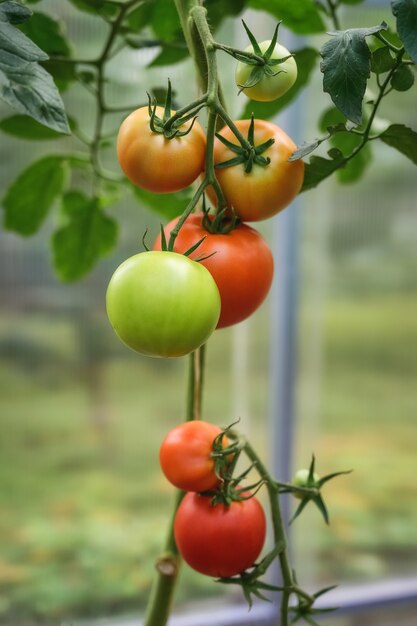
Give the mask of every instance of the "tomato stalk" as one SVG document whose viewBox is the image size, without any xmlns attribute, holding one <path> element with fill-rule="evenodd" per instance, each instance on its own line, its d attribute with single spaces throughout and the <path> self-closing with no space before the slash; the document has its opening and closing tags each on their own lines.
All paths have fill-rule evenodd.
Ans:
<svg viewBox="0 0 417 626">
<path fill-rule="evenodd" d="M 181 563 L 181 558 L 174 537 L 174 521 L 177 510 L 185 494 L 183 490 L 177 490 L 170 522 L 168 527 L 166 540 L 163 552 L 155 562 L 156 573 L 144 618 L 143 626 L 165 626 L 170 614 Z M 186 421 L 200 419 L 204 373 L 205 355 L 205 347 L 204 345 L 189 355 L 189 366 Z"/>
</svg>

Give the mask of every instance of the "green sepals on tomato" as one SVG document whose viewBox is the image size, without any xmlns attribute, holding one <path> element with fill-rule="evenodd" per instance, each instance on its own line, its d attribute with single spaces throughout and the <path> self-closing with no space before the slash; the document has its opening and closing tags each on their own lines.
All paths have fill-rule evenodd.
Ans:
<svg viewBox="0 0 417 626">
<path fill-rule="evenodd" d="M 317 489 L 319 485 L 320 476 L 315 472 L 311 474 L 309 469 L 304 468 L 298 470 L 293 477 L 291 483 L 296 487 L 306 488 L 311 489 Z M 291 492 L 296 498 L 301 499 L 305 498 L 307 494 L 300 491 L 295 491 Z"/>
<path fill-rule="evenodd" d="M 216 327 L 220 313 L 220 296 L 216 284 L 209 271 L 201 264 L 175 252 L 148 251 L 132 256 L 122 263 L 115 271 L 108 285 L 106 297 L 107 312 L 110 322 L 119 338 L 131 348 L 145 355 L 163 357 L 177 357 L 190 353 L 206 342 Z"/>
<path fill-rule="evenodd" d="M 151 116 L 148 107 L 141 107 L 130 114 L 122 123 L 119 130 L 117 141 L 117 155 L 121 168 L 132 183 L 146 190 L 158 193 L 168 193 L 181 190 L 193 183 L 202 172 L 205 164 L 206 136 L 198 121 L 189 120 L 179 127 L 180 133 L 170 138 L 165 137 L 163 133 L 151 131 Z M 164 110 L 161 106 L 153 109 L 155 114 L 163 118 Z M 188 130 L 187 134 L 180 134 Z"/>
<path fill-rule="evenodd" d="M 174 249 L 182 254 L 203 238 L 197 249 L 191 254 L 191 258 L 204 257 L 200 264 L 205 266 L 213 277 L 219 290 L 221 302 L 221 311 L 217 328 L 222 328 L 238 323 L 250 316 L 262 303 L 266 297 L 272 284 L 274 263 L 272 253 L 266 241 L 256 230 L 245 224 L 239 224 L 227 233 L 210 233 L 203 226 L 203 213 L 193 213 L 185 220 L 175 240 Z M 167 241 L 171 232 L 180 218 L 175 218 L 164 229 Z M 154 249 L 161 250 L 161 238 L 159 235 L 154 244 Z"/>
<path fill-rule="evenodd" d="M 259 43 L 254 37 L 244 22 L 244 26 L 252 44 L 243 51 L 263 58 L 263 64 L 258 64 L 252 59 L 247 59 L 240 55 L 241 60 L 237 64 L 235 76 L 236 83 L 239 88 L 247 97 L 257 101 L 272 101 L 281 97 L 293 86 L 297 78 L 297 65 L 294 58 L 287 48 L 277 42 L 279 23 L 277 26 L 273 38 Z"/>
<path fill-rule="evenodd" d="M 174 535 L 179 552 L 187 563 L 195 570 L 208 576 L 219 578 L 234 577 L 254 565 L 260 554 L 264 545 L 266 532 L 266 520 L 264 510 L 258 499 L 254 497 L 239 501 L 232 501 L 228 506 L 222 503 L 212 504 L 211 497 L 188 492 L 183 499 L 176 513 L 174 524 Z"/>
<path fill-rule="evenodd" d="M 293 201 L 301 189 L 304 177 L 304 162 L 300 160 L 289 162 L 289 158 L 296 149 L 295 143 L 281 128 L 268 121 L 257 119 L 253 120 L 239 120 L 234 123 L 242 135 L 250 137 L 255 149 L 266 144 L 267 148 L 262 150 L 263 163 L 249 154 L 246 158 L 251 159 L 251 169 L 247 172 L 247 162 L 242 159 L 242 153 L 237 154 L 240 159 L 236 159 L 236 153 L 241 146 L 230 128 L 226 125 L 218 134 L 214 143 L 214 158 L 216 177 L 222 189 L 228 207 L 232 208 L 238 217 L 245 222 L 260 221 L 271 217 L 281 211 Z M 216 196 L 211 186 L 207 191 L 212 202 L 216 203 Z M 233 151 L 226 142 L 234 144 L 237 148 Z M 228 161 L 233 164 L 227 166 Z"/>
<path fill-rule="evenodd" d="M 159 453 L 160 464 L 165 477 L 177 488 L 192 492 L 203 492 L 215 489 L 219 486 L 221 479 L 216 473 L 216 464 L 213 455 L 215 440 L 220 437 L 222 430 L 216 425 L 200 420 L 193 420 L 182 424 L 171 430 L 166 436 L 161 445 Z M 228 438 L 224 435 L 221 439 L 221 447 L 225 448 L 228 444 Z"/>
</svg>

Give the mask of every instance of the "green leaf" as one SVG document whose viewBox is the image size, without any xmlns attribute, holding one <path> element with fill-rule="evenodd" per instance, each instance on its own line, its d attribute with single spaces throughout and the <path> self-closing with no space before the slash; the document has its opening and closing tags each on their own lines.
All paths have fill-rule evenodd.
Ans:
<svg viewBox="0 0 417 626">
<path fill-rule="evenodd" d="M 338 170 L 337 175 L 340 182 L 345 183 L 350 183 L 360 179 L 372 159 L 372 154 L 369 142 L 361 150 L 361 151 L 342 168 Z M 337 148 L 346 156 L 350 155 L 353 151 L 361 142 L 361 135 L 346 131 L 344 132 L 331 132 L 330 143 Z M 337 108 L 331 107 L 322 116 L 319 122 L 319 126 L 323 130 L 330 128 L 337 128 L 341 129 L 346 122 L 346 118 Z"/>
<path fill-rule="evenodd" d="M 205 0 L 204 6 L 207 8 L 210 26 L 214 31 L 218 28 L 224 19 L 230 16 L 237 16 L 244 10 L 246 2 L 245 0 Z"/>
<path fill-rule="evenodd" d="M 113 2 L 109 2 L 106 0 L 69 0 L 69 2 L 75 6 L 79 10 L 103 17 L 113 17 L 117 14 L 119 9 Z"/>
<path fill-rule="evenodd" d="M 151 26 L 155 35 L 163 41 L 169 43 L 179 41 L 184 41 L 183 34 L 179 20 L 178 14 L 174 2 L 168 2 L 165 0 L 154 0 L 153 12 Z"/>
<path fill-rule="evenodd" d="M 383 22 L 380 26 L 368 28 L 352 29 L 328 33 L 333 37 L 323 45 L 320 51 L 322 57 L 321 70 L 323 74 L 323 90 L 329 94 L 336 107 L 343 112 L 345 116 L 356 124 L 360 124 L 362 113 L 362 102 L 365 92 L 368 79 L 370 75 L 370 65 L 371 53 L 364 38 L 387 28 Z"/>
<path fill-rule="evenodd" d="M 149 67 L 165 66 L 177 63 L 189 57 L 189 53 L 188 49 L 185 45 L 182 47 L 175 47 L 171 45 L 164 45 L 160 47 L 160 52 L 148 66 Z"/>
<path fill-rule="evenodd" d="M 11 24 L 21 24 L 28 20 L 32 14 L 32 11 L 24 6 L 16 2 L 3 2 L 0 7 L 0 21 L 8 22 Z"/>
<path fill-rule="evenodd" d="M 397 31 L 404 45 L 405 50 L 412 60 L 417 64 L 417 0 L 393 0 L 391 3 L 392 12 L 396 19 Z"/>
<path fill-rule="evenodd" d="M 118 228 L 115 221 L 104 214 L 98 198 L 90 198 L 77 191 L 70 191 L 63 197 L 63 211 L 67 219 L 67 223 L 56 231 L 52 238 L 53 260 L 57 274 L 64 281 L 73 281 L 79 279 L 89 272 L 98 260 L 109 253 L 116 244 Z"/>
<path fill-rule="evenodd" d="M 344 4 L 352 5 L 361 3 L 365 1 L 366 0 L 340 0 L 341 3 Z"/>
<path fill-rule="evenodd" d="M 325 31 L 325 27 L 318 8 L 314 0 L 248 0 L 247 6 L 259 10 L 267 11 L 279 20 L 282 20 L 285 27 L 299 34 L 307 34 L 321 32 Z"/>
<path fill-rule="evenodd" d="M 48 15 L 40 12 L 34 12 L 30 20 L 21 27 L 21 31 L 25 33 L 29 39 L 41 48 L 45 52 L 49 55 L 54 55 L 66 57 L 70 56 L 71 50 L 69 44 L 62 31 L 61 24 L 57 21 Z"/>
<path fill-rule="evenodd" d="M 168 220 L 172 219 L 181 214 L 192 198 L 192 192 L 189 188 L 175 193 L 165 194 L 162 195 L 150 192 L 134 186 L 131 187 L 134 193 L 138 200 L 139 200 L 150 209 L 161 215 Z"/>
<path fill-rule="evenodd" d="M 380 135 L 380 139 L 386 144 L 394 148 L 410 159 L 413 163 L 417 165 L 417 132 L 406 126 L 401 124 L 392 124 L 385 132 Z"/>
<path fill-rule="evenodd" d="M 48 55 L 29 39 L 18 29 L 14 27 L 12 22 L 7 22 L 8 13 L 1 10 L 4 5 L 0 5 L 0 59 L 2 65 L 12 65 L 18 62 L 22 65 L 23 61 L 30 62 L 42 61 L 48 59 Z"/>
<path fill-rule="evenodd" d="M 414 74 L 408 66 L 404 65 L 400 65 L 393 75 L 391 79 L 390 83 L 393 89 L 400 92 L 409 90 L 413 86 L 414 82 Z"/>
<path fill-rule="evenodd" d="M 0 130 L 7 134 L 17 138 L 35 140 L 49 140 L 58 138 L 62 138 L 62 134 L 41 124 L 32 118 L 25 115 L 14 115 L 0 120 Z"/>
<path fill-rule="evenodd" d="M 148 1 L 144 2 L 130 13 L 126 19 L 126 22 L 130 29 L 136 34 L 142 30 L 150 21 L 152 16 L 153 6 L 153 1 Z"/>
<path fill-rule="evenodd" d="M 17 19 L 13 9 L 12 13 L 9 7 L 15 4 L 7 2 L 0 5 L 0 97 L 19 112 L 29 115 L 41 123 L 62 133 L 68 133 L 69 129 L 62 100 L 58 91 L 50 75 L 37 62 L 48 59 L 48 55 L 44 52 L 22 32 L 13 26 L 9 19 Z"/>
<path fill-rule="evenodd" d="M 53 78 L 58 88 L 61 92 L 66 90 L 72 82 L 76 81 L 78 76 L 75 64 L 67 63 L 65 61 L 53 60 L 48 60 L 42 64 L 45 69 Z"/>
<path fill-rule="evenodd" d="M 388 46 L 384 46 L 379 48 L 378 48 L 372 53 L 371 60 L 371 71 L 376 74 L 381 74 L 387 72 L 392 69 L 395 63 L 395 60 L 392 56 Z"/>
<path fill-rule="evenodd" d="M 310 158 L 310 162 L 305 164 L 305 173 L 303 186 L 301 191 L 306 191 L 317 186 L 320 182 L 329 176 L 338 169 L 344 165 L 345 159 L 342 153 L 337 148 L 332 148 L 327 154 L 332 158 L 328 159 L 318 156 L 313 156 Z"/>
<path fill-rule="evenodd" d="M 46 126 L 65 134 L 69 134 L 69 128 L 62 100 L 50 74 L 43 68 L 35 63 L 25 63 L 21 65 L 4 65 L 3 59 L 0 59 L 0 97 L 20 113 L 29 115 Z"/>
<path fill-rule="evenodd" d="M 318 56 L 317 50 L 310 48 L 304 48 L 294 52 L 294 57 L 297 63 L 298 72 L 296 81 L 293 87 L 283 96 L 274 101 L 268 102 L 261 102 L 250 100 L 247 103 L 244 110 L 239 119 L 250 119 L 253 112 L 255 118 L 264 119 L 272 119 L 278 112 L 287 107 L 290 102 L 296 98 L 304 86 L 308 84 L 310 76 L 315 67 Z"/>
<path fill-rule="evenodd" d="M 58 155 L 50 155 L 40 159 L 25 169 L 11 185 L 3 198 L 3 206 L 5 211 L 4 222 L 5 228 L 26 236 L 34 234 L 39 229 L 46 217 L 54 201 L 63 190 L 66 180 L 66 169 L 65 165 L 66 157 Z"/>
</svg>

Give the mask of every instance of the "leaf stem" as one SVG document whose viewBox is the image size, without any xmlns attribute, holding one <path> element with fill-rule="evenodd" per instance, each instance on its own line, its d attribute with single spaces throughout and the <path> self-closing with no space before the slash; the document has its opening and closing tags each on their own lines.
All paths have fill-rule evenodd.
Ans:
<svg viewBox="0 0 417 626">
<path fill-rule="evenodd" d="M 331 0 L 327 0 L 328 10 L 329 17 L 330 17 L 333 23 L 335 30 L 340 30 L 341 26 L 337 12 L 340 2 L 336 0 L 335 1 Z"/>
</svg>

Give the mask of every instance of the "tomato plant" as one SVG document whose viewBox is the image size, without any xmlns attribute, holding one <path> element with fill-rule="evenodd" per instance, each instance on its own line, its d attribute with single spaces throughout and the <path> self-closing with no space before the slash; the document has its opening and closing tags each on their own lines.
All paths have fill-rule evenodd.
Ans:
<svg viewBox="0 0 417 626">
<path fill-rule="evenodd" d="M 129 258 L 118 267 L 112 277 L 108 286 L 106 300 L 108 317 L 116 333 L 122 341 L 135 350 L 147 355 L 170 357 L 182 356 L 196 349 L 206 341 L 216 327 L 220 312 L 220 297 L 216 284 L 207 269 L 200 264 L 174 252 L 164 252 L 152 251 L 138 254 Z"/>
<path fill-rule="evenodd" d="M 271 75 L 264 74 L 254 85 L 245 87 L 246 83 L 250 82 L 251 73 L 254 66 L 239 60 L 236 67 L 235 78 L 236 84 L 247 97 L 257 101 L 272 101 L 282 96 L 292 87 L 296 80 L 297 76 L 297 65 L 295 60 L 285 46 L 276 43 L 274 47 L 270 59 L 277 60 L 287 58 L 281 63 L 271 68 Z M 271 44 L 271 39 L 258 43 L 261 52 L 265 53 Z M 244 50 L 253 53 L 255 48 L 251 45 Z"/>
<path fill-rule="evenodd" d="M 247 500 L 237 501 L 232 501 L 229 506 L 221 503 L 213 505 L 210 497 L 188 492 L 183 499 L 179 507 L 175 518 L 174 529 L 175 538 L 179 551 L 186 562 L 194 569 L 203 574 L 214 577 L 228 577 L 237 575 L 253 565 L 260 554 L 264 544 L 266 531 L 266 523 L 264 510 L 256 497 L 252 497 Z"/>
<path fill-rule="evenodd" d="M 120 127 L 117 140 L 117 154 L 120 165 L 127 177 L 136 185 L 147 190 L 160 193 L 167 193 L 180 190 L 188 186 L 197 178 L 204 168 L 206 140 L 204 131 L 196 120 L 188 134 L 166 138 L 163 133 L 152 131 L 150 127 L 150 117 L 148 107 L 141 107 L 130 114 L 123 122 Z M 156 114 L 163 115 L 162 107 L 156 107 Z M 191 121 L 186 126 L 190 127 Z"/>
<path fill-rule="evenodd" d="M 243 163 L 222 168 L 216 169 L 216 176 L 221 186 L 228 206 L 233 208 L 238 217 L 243 221 L 258 221 L 271 217 L 286 207 L 296 197 L 302 186 L 304 175 L 304 163 L 300 160 L 289 162 L 289 158 L 296 148 L 291 138 L 280 128 L 274 124 L 265 120 L 255 119 L 254 124 L 254 143 L 256 147 L 271 139 L 275 142 L 264 151 L 262 156 L 270 159 L 270 163 L 266 165 L 260 165 L 255 162 L 250 172 L 246 172 Z M 214 160 L 215 164 L 223 163 L 235 157 L 235 153 L 217 138 L 214 144 Z M 236 144 L 237 140 L 231 128 L 227 126 L 220 131 L 220 135 L 229 141 Z M 239 120 L 234 123 L 238 129 L 244 136 L 248 133 L 251 120 Z M 210 190 L 210 197 L 214 200 L 214 193 Z"/>
<path fill-rule="evenodd" d="M 196 213 L 189 216 L 181 228 L 175 240 L 174 249 L 179 252 L 185 252 L 204 237 L 205 238 L 198 248 L 192 253 L 191 258 L 198 256 L 207 257 L 200 262 L 211 272 L 219 290 L 221 301 L 221 311 L 217 328 L 226 327 L 244 320 L 249 316 L 261 305 L 268 293 L 272 282 L 273 274 L 273 256 L 268 244 L 256 230 L 245 224 L 241 224 L 227 233 L 210 233 L 204 228 L 202 220 L 203 213 Z M 164 228 L 167 240 L 179 218 L 172 221 Z M 154 245 L 155 250 L 161 248 L 161 239 L 159 235 Z"/>
<path fill-rule="evenodd" d="M 218 486 L 220 481 L 215 472 L 215 461 L 212 456 L 214 439 L 222 432 L 218 426 L 201 420 L 187 421 L 173 429 L 167 434 L 160 447 L 159 458 L 161 467 L 167 479 L 175 486 L 186 491 L 201 492 L 211 490 Z M 222 437 L 222 446 L 226 447 L 228 443 L 227 437 Z"/>
</svg>

